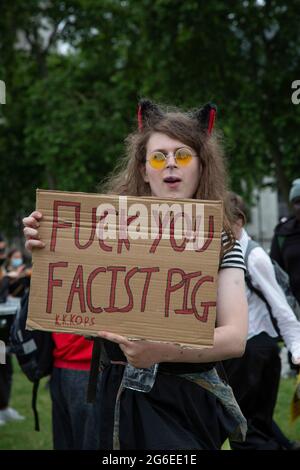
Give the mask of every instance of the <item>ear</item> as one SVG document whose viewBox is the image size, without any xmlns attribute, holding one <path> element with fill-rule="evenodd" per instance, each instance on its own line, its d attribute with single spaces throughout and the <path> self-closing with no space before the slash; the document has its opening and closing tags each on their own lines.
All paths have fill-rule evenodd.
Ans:
<svg viewBox="0 0 300 470">
<path fill-rule="evenodd" d="M 137 116 L 138 122 L 138 127 L 141 132 L 145 127 L 150 125 L 154 122 L 162 118 L 164 114 L 158 106 L 147 99 L 142 99 L 139 101 L 138 108 Z"/>
<path fill-rule="evenodd" d="M 208 103 L 198 110 L 194 112 L 194 116 L 198 121 L 202 129 L 207 131 L 209 135 L 210 135 L 213 129 L 217 111 L 217 106 L 212 103 Z"/>
</svg>

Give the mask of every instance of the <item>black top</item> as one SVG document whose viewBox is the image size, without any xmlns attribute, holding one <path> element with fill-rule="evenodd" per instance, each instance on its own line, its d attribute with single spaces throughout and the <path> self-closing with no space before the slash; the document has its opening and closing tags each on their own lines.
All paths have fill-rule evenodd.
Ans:
<svg viewBox="0 0 300 470">
<path fill-rule="evenodd" d="M 270 254 L 271 258 L 277 261 L 280 266 L 289 274 L 291 288 L 294 295 L 300 303 L 300 222 L 294 217 L 290 217 L 290 218 L 276 226 L 272 242 Z"/>
</svg>

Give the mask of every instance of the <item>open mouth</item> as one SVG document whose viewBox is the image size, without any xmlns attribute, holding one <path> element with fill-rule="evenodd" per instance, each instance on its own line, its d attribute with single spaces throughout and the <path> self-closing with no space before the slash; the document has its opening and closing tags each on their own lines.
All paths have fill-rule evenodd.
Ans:
<svg viewBox="0 0 300 470">
<path fill-rule="evenodd" d="M 174 176 L 168 176 L 164 178 L 164 182 L 167 183 L 171 184 L 176 183 L 178 183 L 182 180 L 178 177 Z"/>
</svg>

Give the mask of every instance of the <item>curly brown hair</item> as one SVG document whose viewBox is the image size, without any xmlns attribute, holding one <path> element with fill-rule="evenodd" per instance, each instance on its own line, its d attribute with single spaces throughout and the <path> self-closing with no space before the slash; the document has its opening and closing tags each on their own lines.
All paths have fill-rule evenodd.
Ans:
<svg viewBox="0 0 300 470">
<path fill-rule="evenodd" d="M 235 241 L 230 222 L 231 218 L 226 199 L 227 187 L 227 178 L 221 132 L 214 130 L 210 135 L 199 126 L 199 122 L 192 112 L 187 113 L 175 110 L 171 112 L 164 113 L 160 119 L 154 119 L 154 123 L 149 120 L 142 130 L 136 130 L 126 138 L 126 157 L 120 160 L 111 175 L 101 183 L 101 193 L 137 196 L 151 196 L 151 191 L 149 183 L 145 182 L 142 175 L 142 168 L 145 163 L 148 140 L 152 134 L 158 132 L 180 141 L 194 149 L 200 159 L 199 185 L 193 198 L 201 200 L 222 200 L 224 204 L 224 212 L 223 227 L 229 238 L 229 242 L 225 247 L 225 251 L 231 248 Z"/>
</svg>

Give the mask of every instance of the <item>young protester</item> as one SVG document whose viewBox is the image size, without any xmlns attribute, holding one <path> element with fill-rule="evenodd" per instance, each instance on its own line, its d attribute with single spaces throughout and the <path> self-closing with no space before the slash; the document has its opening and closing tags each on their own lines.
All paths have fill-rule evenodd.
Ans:
<svg viewBox="0 0 300 470">
<path fill-rule="evenodd" d="M 300 364 L 300 323 L 296 318 L 288 303 L 282 290 L 276 280 L 274 269 L 270 258 L 261 246 L 255 244 L 250 251 L 250 239 L 244 227 L 246 220 L 246 207 L 241 197 L 234 193 L 229 193 L 228 197 L 235 222 L 234 227 L 236 238 L 240 241 L 250 279 L 247 283 L 247 295 L 249 311 L 249 322 L 248 339 L 244 357 L 228 360 L 223 363 L 231 386 L 242 411 L 248 422 L 248 430 L 246 440 L 239 443 L 231 442 L 232 449 L 247 450 L 274 450 L 299 448 L 298 444 L 288 441 L 273 420 L 273 416 L 279 388 L 281 364 L 277 339 L 279 332 L 293 357 L 294 364 Z"/>
<path fill-rule="evenodd" d="M 233 396 L 231 389 L 219 376 L 216 370 L 216 363 L 224 359 L 241 356 L 244 350 L 247 333 L 247 307 L 244 283 L 244 265 L 241 250 L 232 233 L 227 215 L 225 214 L 222 252 L 218 280 L 217 305 L 217 316 L 213 348 L 185 349 L 173 344 L 130 341 L 123 337 L 109 332 L 100 332 L 99 336 L 105 339 L 105 347 L 109 362 L 102 372 L 100 408 L 100 449 L 219 449 L 228 435 L 241 440 L 245 431 L 245 420 Z M 127 158 L 106 184 L 106 192 L 124 195 L 179 199 L 186 198 L 213 200 L 224 200 L 226 184 L 222 149 L 217 132 L 212 130 L 216 107 L 209 105 L 195 112 L 187 113 L 179 111 L 166 112 L 148 100 L 141 100 L 138 115 L 139 128 L 127 138 Z M 41 248 L 45 245 L 38 239 L 38 222 L 42 215 L 35 212 L 25 221 L 26 246 Z"/>
<path fill-rule="evenodd" d="M 26 266 L 22 252 L 16 248 L 13 248 L 8 251 L 6 262 L 4 265 L 6 272 L 6 276 L 8 283 L 8 295 L 15 297 L 21 298 L 29 287 L 31 274 L 31 269 Z"/>
</svg>

